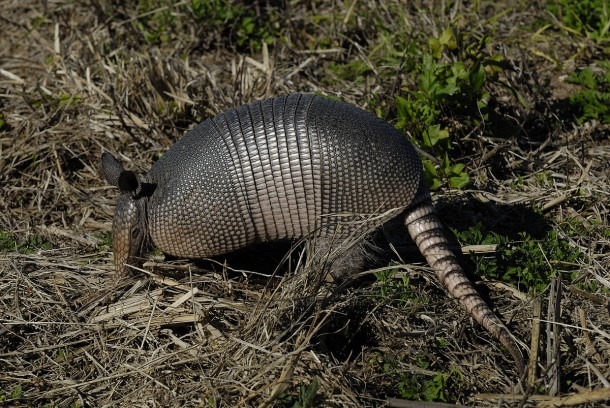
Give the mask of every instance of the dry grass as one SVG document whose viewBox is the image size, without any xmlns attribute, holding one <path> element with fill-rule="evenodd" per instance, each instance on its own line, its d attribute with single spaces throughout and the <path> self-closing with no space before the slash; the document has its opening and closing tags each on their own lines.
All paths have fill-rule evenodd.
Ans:
<svg viewBox="0 0 610 408">
<path fill-rule="evenodd" d="M 296 251 L 288 268 L 299 272 L 268 277 L 243 273 L 221 263 L 196 264 L 152 258 L 136 277 L 113 287 L 109 236 L 116 192 L 103 182 L 98 166 L 103 149 L 118 153 L 129 168 L 144 171 L 195 122 L 242 102 L 295 91 L 325 92 L 367 108 L 370 99 L 390 105 L 401 74 L 369 61 L 371 21 L 384 19 L 386 25 L 436 36 L 442 23 L 455 18 L 460 24 L 472 23 L 472 10 L 458 1 L 449 14 L 438 14 L 424 5 L 403 6 L 390 2 L 286 2 L 273 8 L 280 16 L 282 41 L 252 50 L 235 44 L 231 24 L 196 27 L 180 7 L 169 6 L 178 19 L 168 40 L 157 45 L 148 44 L 136 23 L 146 16 L 135 0 L 125 7 L 110 1 L 6 0 L 0 18 L 0 110 L 7 125 L 0 129 L 0 243 L 0 295 L 0 402 L 12 406 L 291 406 L 315 379 L 319 387 L 313 406 L 380 406 L 396 403 L 407 372 L 431 379 L 437 372 L 454 373 L 445 385 L 448 400 L 474 406 L 554 406 L 584 404 L 601 407 L 610 397 L 610 292 L 608 216 L 608 127 L 597 123 L 563 125 L 559 107 L 568 86 L 559 78 L 591 57 L 564 33 L 518 31 L 532 22 L 529 4 L 514 3 L 498 24 L 495 42 L 514 66 L 509 79 L 530 104 L 518 105 L 506 94 L 506 105 L 499 108 L 517 131 L 510 137 L 487 138 L 475 133 L 463 139 L 464 158 L 476 180 L 473 189 L 457 194 L 439 206 L 447 221 L 463 227 L 479 222 L 512 226 L 516 232 L 528 219 L 522 203 L 541 210 L 550 229 L 570 223 L 582 226 L 587 233 L 561 236 L 582 253 L 574 282 L 558 281 L 537 298 L 508 285 L 487 281 L 490 302 L 536 358 L 529 379 L 521 383 L 505 353 L 446 296 L 427 268 L 405 264 L 397 278 L 409 276 L 411 302 L 398 303 L 381 296 L 381 284 L 366 273 L 336 293 L 327 293 L 324 266 L 306 264 Z M 354 85 L 328 71 L 328 63 L 355 59 L 370 65 L 372 72 L 362 84 Z M 405 9 L 404 20 L 395 14 L 396 7 Z M 264 15 L 265 1 L 254 8 Z"/>
</svg>

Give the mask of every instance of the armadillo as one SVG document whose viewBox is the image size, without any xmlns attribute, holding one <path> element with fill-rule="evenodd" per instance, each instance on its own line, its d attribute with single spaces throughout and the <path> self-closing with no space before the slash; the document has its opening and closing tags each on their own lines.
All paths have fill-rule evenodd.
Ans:
<svg viewBox="0 0 610 408">
<path fill-rule="evenodd" d="M 116 279 L 121 278 L 149 244 L 168 254 L 193 259 L 225 254 L 255 243 L 306 237 L 312 234 L 322 237 L 350 234 L 361 221 L 379 213 L 387 217 L 402 217 L 410 235 L 448 292 L 510 352 L 521 372 L 523 356 L 512 335 L 481 297 L 464 273 L 455 256 L 450 250 L 423 179 L 422 163 L 415 149 L 405 136 L 386 122 L 355 106 L 329 98 L 306 94 L 295 94 L 254 102 L 222 113 L 199 124 L 180 139 L 142 177 L 124 169 L 117 159 L 109 153 L 103 153 L 101 160 L 103 173 L 107 181 L 120 189 L 113 224 L 113 244 Z"/>
</svg>

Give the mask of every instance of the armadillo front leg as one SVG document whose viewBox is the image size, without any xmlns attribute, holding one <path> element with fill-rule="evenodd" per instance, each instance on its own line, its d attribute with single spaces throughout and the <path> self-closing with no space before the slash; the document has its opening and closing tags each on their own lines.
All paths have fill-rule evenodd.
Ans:
<svg viewBox="0 0 610 408">
<path fill-rule="evenodd" d="M 508 330 L 485 302 L 465 274 L 453 252 L 449 249 L 448 242 L 442 230 L 442 225 L 438 219 L 430 199 L 427 198 L 410 210 L 406 215 L 405 222 L 410 235 L 417 245 L 420 251 L 424 255 L 430 266 L 434 269 L 439 280 L 449 293 L 461 303 L 477 322 L 487 329 L 492 335 L 508 349 L 518 366 L 519 372 L 523 373 L 523 357 L 515 341 Z"/>
</svg>

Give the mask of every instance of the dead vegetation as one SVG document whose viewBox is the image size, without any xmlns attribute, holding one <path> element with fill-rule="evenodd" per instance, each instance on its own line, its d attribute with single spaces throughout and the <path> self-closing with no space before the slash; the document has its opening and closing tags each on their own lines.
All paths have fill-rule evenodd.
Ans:
<svg viewBox="0 0 610 408">
<path fill-rule="evenodd" d="M 323 92 L 380 112 L 393 120 L 393 101 L 406 74 L 399 69 L 402 53 L 395 64 L 375 58 L 375 22 L 383 21 L 389 30 L 407 30 L 404 37 L 440 36 L 444 24 L 473 25 L 474 6 L 457 1 L 445 6 L 396 1 L 268 2 L 128 1 L 6 1 L 2 3 L 0 65 L 0 402 L 9 406 L 382 406 L 405 406 L 408 396 L 473 406 L 602 406 L 610 397 L 610 292 L 608 214 L 608 126 L 596 121 L 577 123 L 564 104 L 572 89 L 562 78 L 579 66 L 593 63 L 596 55 L 609 56 L 604 47 L 564 31 L 534 30 L 536 14 L 546 15 L 543 6 L 514 1 L 504 14 L 491 5 L 481 6 L 477 18 L 497 28 L 491 46 L 498 48 L 511 68 L 504 75 L 525 101 L 520 105 L 508 90 L 494 89 L 494 119 L 455 141 L 460 161 L 466 163 L 474 183 L 465 191 L 443 190 L 437 194 L 443 220 L 460 232 L 480 222 L 519 241 L 523 230 L 540 241 L 544 231 L 553 230 L 581 255 L 569 266 L 550 250 L 543 255 L 555 274 L 543 291 L 531 294 L 514 284 L 487 279 L 478 287 L 531 354 L 529 377 L 521 382 L 508 355 L 447 296 L 419 258 L 361 274 L 334 291 L 325 284 L 325 267 L 307 264 L 298 247 L 275 274 L 272 256 L 250 254 L 247 269 L 264 269 L 258 261 L 272 265 L 266 276 L 245 273 L 230 262 L 193 263 L 153 256 L 133 278 L 112 287 L 110 229 L 116 192 L 104 183 L 98 167 L 101 151 L 117 152 L 129 168 L 143 172 L 190 127 L 206 117 L 250 100 L 297 91 Z M 214 5 L 216 20 L 197 20 L 197 5 Z M 347 73 L 331 67 L 356 60 Z M 224 4 L 242 10 L 232 16 L 218 6 Z M 457 134 L 463 134 L 459 124 L 447 119 Z M 498 251 L 495 245 L 469 249 Z M 475 263 L 464 257 L 473 274 Z M 491 137 L 484 127 L 495 127 Z"/>
</svg>

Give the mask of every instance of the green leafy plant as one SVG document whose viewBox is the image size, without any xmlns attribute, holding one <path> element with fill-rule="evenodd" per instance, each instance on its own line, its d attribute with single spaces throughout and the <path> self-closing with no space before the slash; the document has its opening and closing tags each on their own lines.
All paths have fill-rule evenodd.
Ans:
<svg viewBox="0 0 610 408">
<path fill-rule="evenodd" d="M 306 408 L 315 407 L 314 403 L 319 388 L 318 381 L 316 377 L 314 377 L 310 384 L 300 383 L 299 388 L 297 395 L 287 395 L 280 397 L 278 401 L 280 406 L 288 408 Z"/>
<path fill-rule="evenodd" d="M 470 177 L 465 170 L 465 165 L 461 163 L 454 164 L 450 163 L 448 154 L 446 151 L 442 161 L 438 169 L 430 159 L 423 159 L 424 171 L 424 178 L 430 189 L 434 190 L 439 188 L 441 184 L 441 179 L 446 178 L 450 186 L 454 188 L 462 188 L 468 185 L 470 181 Z"/>
<path fill-rule="evenodd" d="M 179 1 L 175 0 L 138 0 L 136 8 L 138 17 L 131 22 L 135 29 L 141 33 L 149 44 L 166 44 L 175 41 L 179 36 L 176 32 L 183 30 L 184 16 L 189 16 L 199 29 L 223 27 L 222 35 L 218 39 L 227 40 L 239 49 L 250 49 L 254 51 L 259 51 L 263 42 L 271 44 L 279 33 L 279 17 L 272 13 L 273 8 L 269 8 L 269 15 L 264 18 L 256 15 L 255 7 L 248 7 L 246 3 L 227 0 L 218 0 L 214 1 L 204 0 Z"/>
<path fill-rule="evenodd" d="M 139 0 L 137 9 L 139 17 L 131 23 L 144 35 L 147 42 L 154 44 L 166 43 L 171 39 L 176 25 L 176 17 L 170 8 L 174 5 L 172 1 L 156 0 Z"/>
<path fill-rule="evenodd" d="M 351 82 L 356 84 L 365 82 L 366 76 L 372 72 L 371 68 L 364 62 L 360 59 L 356 59 L 346 64 L 334 63 L 330 63 L 327 68 L 335 75 L 340 78 Z M 326 81 L 330 81 L 329 77 Z"/>
<path fill-rule="evenodd" d="M 535 293 L 540 293 L 548 284 L 551 278 L 561 272 L 569 272 L 577 268 L 575 263 L 581 256 L 580 252 L 558 236 L 557 231 L 552 230 L 539 240 L 533 239 L 527 232 L 520 232 L 518 240 L 513 242 L 506 236 L 486 231 L 480 223 L 464 232 L 454 232 L 462 244 L 474 245 L 485 244 L 498 244 L 497 252 L 492 256 L 474 256 L 473 259 L 477 267 L 477 272 L 483 275 L 522 287 Z"/>
<path fill-rule="evenodd" d="M 379 271 L 374 274 L 379 284 L 379 296 L 384 299 L 398 303 L 398 307 L 404 307 L 410 304 L 416 299 L 409 287 L 409 277 L 404 273 L 399 280 L 394 277 L 398 270 L 392 268 L 380 271 Z"/>
<path fill-rule="evenodd" d="M 23 390 L 21 386 L 22 385 L 17 385 L 11 394 L 11 399 L 16 400 L 20 399 L 23 395 Z"/>
<path fill-rule="evenodd" d="M 255 51 L 259 51 L 264 43 L 271 44 L 279 34 L 279 17 L 271 13 L 271 9 L 267 10 L 270 14 L 264 18 L 259 18 L 252 7 L 247 7 L 245 3 L 228 0 L 219 0 L 215 1 L 203 0 L 191 0 L 190 4 L 187 8 L 199 23 L 208 23 L 213 22 L 213 26 L 218 27 L 226 27 L 224 34 L 240 48 L 251 48 Z"/>
<path fill-rule="evenodd" d="M 464 39 L 455 34 L 453 29 L 449 28 L 438 38 L 429 39 L 429 52 L 422 55 L 421 63 L 413 66 L 418 79 L 415 91 L 407 87 L 404 93 L 396 97 L 397 118 L 396 127 L 403 131 L 413 131 L 415 141 L 440 159 L 440 163 L 437 167 L 432 160 L 424 159 L 424 166 L 427 184 L 432 189 L 437 189 L 445 179 L 452 188 L 463 188 L 469 184 L 470 178 L 463 165 L 451 163 L 449 156 L 450 146 L 450 134 L 448 128 L 439 123 L 446 115 L 458 115 L 467 125 L 469 121 L 476 125 L 478 121 L 487 120 L 487 102 L 489 98 L 489 92 L 485 90 L 486 83 L 495 76 L 502 58 L 495 56 L 489 56 L 483 51 L 489 39 L 484 37 L 467 46 L 458 47 L 458 43 L 464 43 Z M 449 62 L 442 62 L 443 53 L 451 53 L 455 57 Z"/>
<path fill-rule="evenodd" d="M 34 252 L 41 249 L 46 250 L 52 249 L 53 245 L 44 237 L 39 235 L 29 235 L 26 239 L 21 246 L 21 251 L 27 253 Z"/>
<path fill-rule="evenodd" d="M 390 376 L 396 385 L 398 393 L 401 398 L 413 401 L 424 401 L 451 402 L 455 401 L 460 391 L 460 384 L 462 376 L 458 369 L 452 368 L 447 372 L 436 372 L 433 376 L 409 371 L 405 372 L 400 369 L 398 362 L 395 358 L 389 355 L 385 355 L 379 357 L 377 362 L 380 366 L 383 373 Z M 415 359 L 413 364 L 420 368 L 430 370 L 430 363 L 425 359 L 420 357 Z"/>
<path fill-rule="evenodd" d="M 16 239 L 13 235 L 8 232 L 1 230 L 0 231 L 0 250 L 5 251 L 11 251 L 18 247 L 18 244 Z"/>
<path fill-rule="evenodd" d="M 583 35 L 599 43 L 610 40 L 610 36 L 609 32 L 610 26 L 610 5 L 607 0 L 581 0 L 577 1 L 569 0 L 552 0 L 547 3 L 547 9 L 559 19 L 566 27 Z"/>
<path fill-rule="evenodd" d="M 41 249 L 52 249 L 52 244 L 43 237 L 39 235 L 30 235 L 24 240 L 19 240 L 11 233 L 6 231 L 0 230 L 0 251 L 15 251 L 21 253 L 31 253 Z"/>
<path fill-rule="evenodd" d="M 584 122 L 590 120 L 597 120 L 604 123 L 610 123 L 610 61 L 597 61 L 600 69 L 597 73 L 590 66 L 584 69 L 573 73 L 568 76 L 567 81 L 568 82 L 582 86 L 582 90 L 573 94 L 569 97 L 569 101 L 572 106 L 576 108 L 579 122 Z"/>
<path fill-rule="evenodd" d="M 61 93 L 63 94 L 57 95 L 55 96 L 57 105 L 62 106 L 68 107 L 72 107 L 80 103 L 81 101 L 81 96 L 77 94 L 78 95 L 74 95 L 66 93 Z"/>
<path fill-rule="evenodd" d="M 99 248 L 112 248 L 112 234 L 109 230 L 108 232 L 99 233 L 96 238 L 98 239 L 97 246 Z"/>
</svg>

